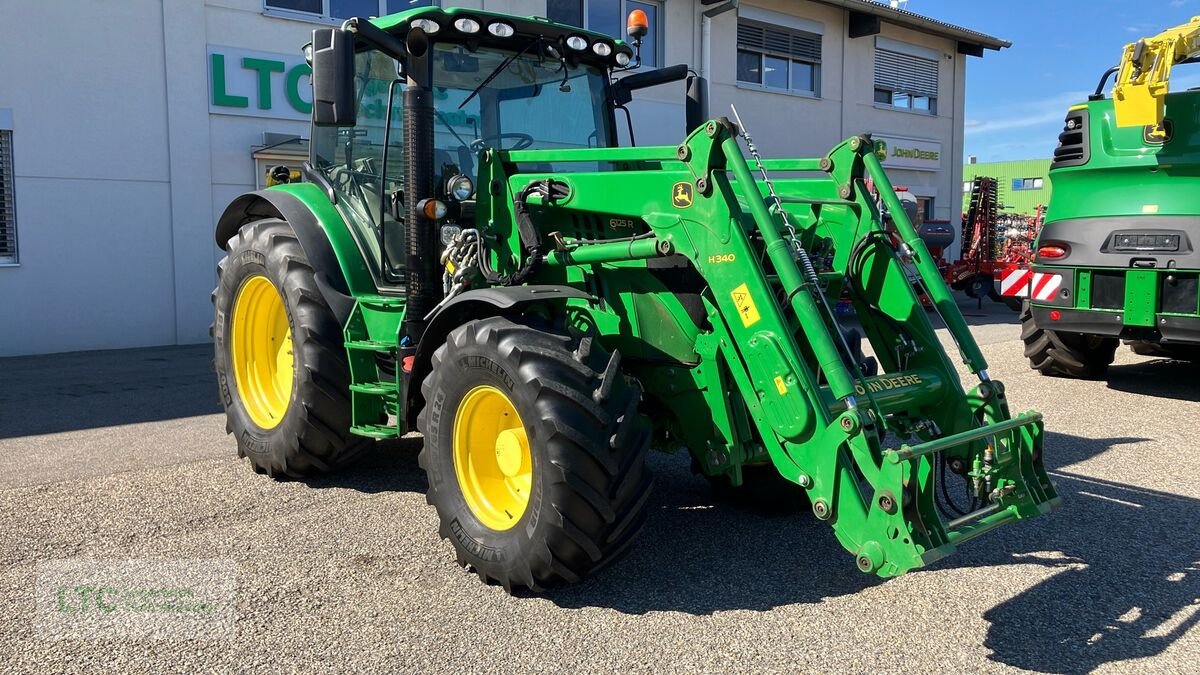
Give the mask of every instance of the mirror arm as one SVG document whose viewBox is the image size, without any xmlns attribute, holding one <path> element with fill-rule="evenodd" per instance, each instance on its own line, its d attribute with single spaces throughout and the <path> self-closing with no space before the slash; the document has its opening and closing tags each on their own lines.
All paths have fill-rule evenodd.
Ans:
<svg viewBox="0 0 1200 675">
<path fill-rule="evenodd" d="M 356 34 L 360 39 L 377 48 L 398 60 L 403 60 L 408 54 L 407 49 L 402 41 L 391 34 L 377 27 L 368 20 L 356 17 L 347 20 L 342 24 L 342 29 Z"/>
</svg>

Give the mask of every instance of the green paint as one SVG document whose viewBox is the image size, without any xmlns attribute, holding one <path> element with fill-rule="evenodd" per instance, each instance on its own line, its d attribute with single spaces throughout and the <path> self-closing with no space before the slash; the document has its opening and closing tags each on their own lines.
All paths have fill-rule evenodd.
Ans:
<svg viewBox="0 0 1200 675">
<path fill-rule="evenodd" d="M 249 104 L 247 97 L 226 94 L 226 76 L 224 55 L 213 52 L 211 56 L 212 98 L 213 105 L 240 108 L 247 108 Z"/>
<path fill-rule="evenodd" d="M 281 61 L 244 57 L 242 61 L 243 68 L 256 71 L 257 75 L 258 97 L 258 109 L 269 110 L 272 106 L 271 83 L 271 73 L 283 73 L 286 65 Z"/>
<path fill-rule="evenodd" d="M 306 114 L 311 114 L 312 110 L 312 104 L 300 98 L 299 89 L 299 83 L 302 78 L 311 74 L 311 68 L 306 64 L 300 64 L 289 70 L 286 77 L 285 88 L 287 99 L 292 108 L 299 112 Z"/>
<path fill-rule="evenodd" d="M 1124 319 L 1124 325 L 1148 327 L 1155 325 L 1155 313 L 1157 305 L 1157 292 L 1159 280 L 1159 274 L 1154 271 L 1132 270 L 1126 274 L 1125 292 Z"/>
<path fill-rule="evenodd" d="M 1046 214 L 1047 225 L 1055 225 L 1064 238 L 1074 237 L 1069 225 L 1073 220 L 1102 218 L 1112 226 L 1093 229 L 1093 240 L 1078 236 L 1069 242 L 1073 250 L 1087 252 L 1091 259 L 1087 266 L 1071 266 L 1071 256 L 1056 265 L 1036 268 L 1075 277 L 1077 284 L 1073 308 L 1110 316 L 1119 313 L 1124 331 L 1119 337 L 1155 340 L 1159 328 L 1161 294 L 1168 276 L 1197 274 L 1195 266 L 1182 265 L 1187 254 L 1181 254 L 1178 264 L 1169 253 L 1107 251 L 1110 233 L 1162 229 L 1177 230 L 1182 227 L 1176 219 L 1163 224 L 1160 218 L 1174 216 L 1200 217 L 1200 203 L 1195 199 L 1200 183 L 1200 119 L 1193 112 L 1200 108 L 1200 92 L 1182 91 L 1166 95 L 1166 115 L 1173 125 L 1172 138 L 1164 143 L 1146 143 L 1142 127 L 1116 127 L 1112 99 L 1089 101 L 1073 107 L 1069 115 L 1077 115 L 1086 110 L 1085 138 L 1087 162 L 1050 170 L 1048 178 L 1053 180 L 1053 196 Z M 1123 305 L 1118 309 L 1091 309 L 1095 273 L 1116 271 L 1125 273 Z M 1133 267 L 1133 258 L 1158 257 L 1157 268 Z M 1200 336 L 1175 334 L 1176 342 L 1193 339 L 1200 343 Z M 1171 316 L 1200 318 L 1200 311 L 1191 311 Z"/>
</svg>

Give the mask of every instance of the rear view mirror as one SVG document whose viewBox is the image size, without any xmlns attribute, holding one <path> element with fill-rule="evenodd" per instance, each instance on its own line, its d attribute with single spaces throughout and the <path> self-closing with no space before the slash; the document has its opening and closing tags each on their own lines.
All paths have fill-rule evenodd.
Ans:
<svg viewBox="0 0 1200 675">
<path fill-rule="evenodd" d="M 312 75 L 313 97 L 312 117 L 314 126 L 354 126 L 356 121 L 354 75 L 354 37 L 351 33 L 335 28 L 314 29 L 312 41 Z"/>
</svg>

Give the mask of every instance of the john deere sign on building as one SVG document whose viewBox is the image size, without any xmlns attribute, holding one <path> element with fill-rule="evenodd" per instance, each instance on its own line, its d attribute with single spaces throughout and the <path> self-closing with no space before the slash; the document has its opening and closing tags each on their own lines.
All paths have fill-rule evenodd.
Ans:
<svg viewBox="0 0 1200 675">
<path fill-rule="evenodd" d="M 872 137 L 876 140 L 876 153 L 885 167 L 901 168 L 930 171 L 937 171 L 941 169 L 941 143 L 936 141 L 886 136 L 876 134 Z"/>
</svg>

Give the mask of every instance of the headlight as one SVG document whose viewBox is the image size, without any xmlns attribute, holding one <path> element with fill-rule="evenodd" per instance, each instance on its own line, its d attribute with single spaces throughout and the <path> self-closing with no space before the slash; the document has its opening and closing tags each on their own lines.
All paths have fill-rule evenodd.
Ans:
<svg viewBox="0 0 1200 675">
<path fill-rule="evenodd" d="M 313 47 L 311 42 L 304 46 L 303 51 L 304 58 L 307 64 L 310 66 L 312 65 L 313 55 Z"/>
<path fill-rule="evenodd" d="M 447 194 L 459 201 L 467 200 L 473 196 L 475 191 L 473 183 L 469 177 L 465 175 L 460 174 L 454 176 L 447 181 L 447 186 L 446 190 Z"/>
<path fill-rule="evenodd" d="M 578 35 L 570 35 L 566 41 L 566 45 L 571 49 L 578 51 L 582 51 L 586 49 L 588 44 L 586 38 Z"/>
<path fill-rule="evenodd" d="M 436 34 L 440 29 L 440 24 L 430 19 L 420 18 L 410 22 L 410 28 L 417 28 L 428 34 Z"/>
<path fill-rule="evenodd" d="M 479 32 L 481 28 L 479 22 L 473 19 L 464 17 L 455 20 L 454 25 L 457 30 L 463 33 L 472 34 Z"/>
<path fill-rule="evenodd" d="M 607 43 L 598 41 L 591 47 L 594 53 L 602 57 L 608 57 L 612 52 L 612 47 Z"/>
<path fill-rule="evenodd" d="M 501 22 L 494 22 L 488 25 L 488 32 L 497 37 L 506 38 L 513 36 L 515 34 L 515 30 L 513 26 L 507 23 Z"/>
<path fill-rule="evenodd" d="M 628 53 L 624 52 L 618 52 L 615 57 L 615 60 L 618 65 L 623 67 L 629 65 L 631 57 Z"/>
</svg>

